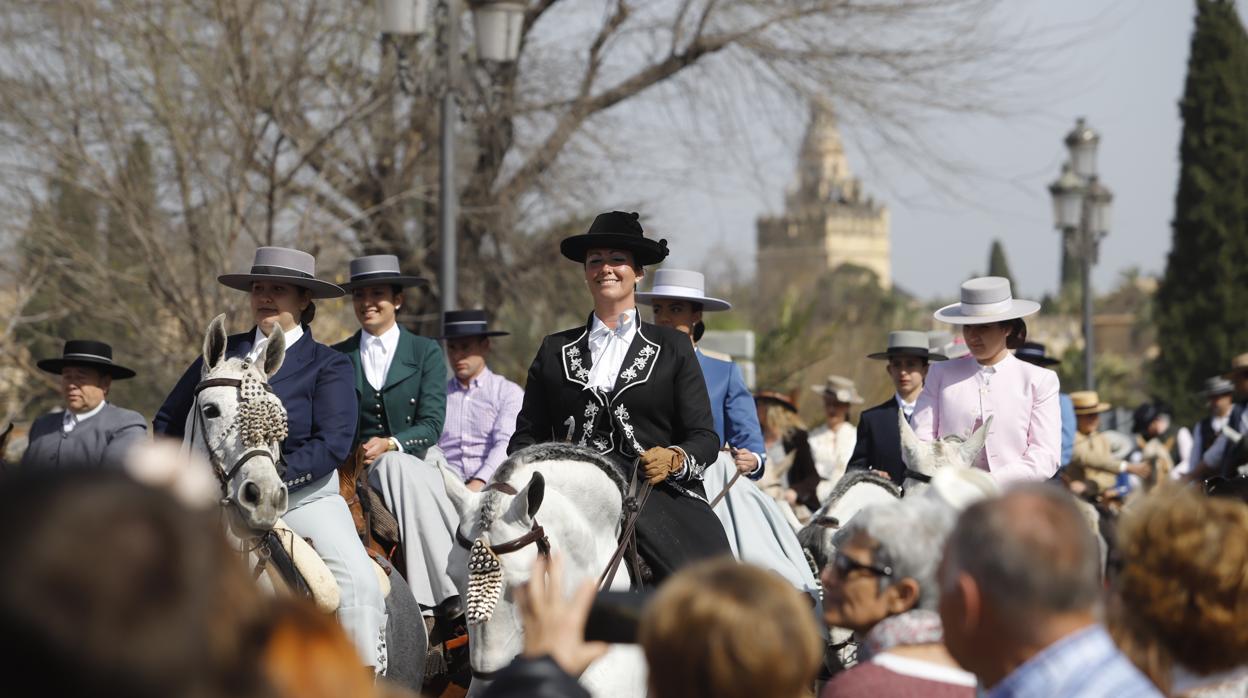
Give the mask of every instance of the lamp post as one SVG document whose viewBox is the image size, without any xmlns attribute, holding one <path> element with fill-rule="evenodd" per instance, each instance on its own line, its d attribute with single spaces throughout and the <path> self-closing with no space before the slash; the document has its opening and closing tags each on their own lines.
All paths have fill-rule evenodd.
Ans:
<svg viewBox="0 0 1248 698">
<path fill-rule="evenodd" d="M 1097 151 L 1100 135 L 1087 125 L 1081 116 L 1065 139 L 1069 157 L 1058 179 L 1049 186 L 1054 208 L 1055 227 L 1062 232 L 1064 242 L 1070 255 L 1079 258 L 1082 290 L 1082 318 L 1084 341 L 1084 387 L 1088 390 L 1095 390 L 1094 361 L 1094 340 L 1091 275 L 1091 268 L 1098 258 L 1100 241 L 1108 234 L 1112 192 L 1100 182 L 1096 172 Z"/>
<path fill-rule="evenodd" d="M 434 11 L 437 54 L 442 75 L 438 84 L 440 134 L 438 226 L 441 246 L 439 274 L 441 309 L 444 313 L 457 308 L 457 233 L 458 203 L 455 183 L 454 126 L 457 119 L 456 88 L 458 77 L 459 41 L 459 20 L 462 10 L 460 0 L 438 0 Z M 517 0 L 467 0 L 473 14 L 477 61 L 514 62 L 518 56 L 526 4 Z M 428 30 L 428 0 L 378 0 L 382 37 L 420 37 Z M 397 43 L 401 63 L 405 58 L 401 43 Z M 406 82 L 401 79 L 400 84 L 406 92 Z"/>
</svg>

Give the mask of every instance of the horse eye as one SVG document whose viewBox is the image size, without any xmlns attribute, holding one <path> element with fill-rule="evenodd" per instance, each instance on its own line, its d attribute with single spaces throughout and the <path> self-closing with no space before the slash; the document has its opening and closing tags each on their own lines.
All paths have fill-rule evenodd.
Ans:
<svg viewBox="0 0 1248 698">
<path fill-rule="evenodd" d="M 204 406 L 203 411 L 204 416 L 209 419 L 214 419 L 220 416 L 220 411 L 216 404 L 209 404 Z"/>
</svg>

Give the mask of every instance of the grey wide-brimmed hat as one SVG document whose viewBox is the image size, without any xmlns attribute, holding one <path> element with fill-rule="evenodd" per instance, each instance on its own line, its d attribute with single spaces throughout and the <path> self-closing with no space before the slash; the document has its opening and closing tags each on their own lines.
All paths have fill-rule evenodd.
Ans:
<svg viewBox="0 0 1248 698">
<path fill-rule="evenodd" d="M 724 311 L 732 309 L 728 301 L 706 296 L 704 274 L 695 271 L 675 269 L 660 269 L 655 272 L 653 285 L 649 292 L 636 292 L 635 297 L 637 303 L 650 303 L 656 300 L 681 300 L 700 303 L 703 311 Z"/>
<path fill-rule="evenodd" d="M 313 298 L 320 299 L 342 297 L 346 292 L 338 286 L 315 278 L 315 258 L 308 253 L 289 248 L 277 247 L 258 247 L 255 253 L 252 267 L 248 273 L 225 274 L 218 276 L 218 281 L 225 286 L 237 290 L 250 292 L 253 282 L 258 281 L 278 281 L 309 289 Z"/>
<path fill-rule="evenodd" d="M 900 330 L 889 332 L 887 350 L 870 354 L 867 358 L 879 360 L 887 360 L 894 356 L 910 356 L 932 361 L 942 361 L 948 358 L 941 354 L 932 352 L 930 348 L 927 333 L 919 331 Z"/>
<path fill-rule="evenodd" d="M 351 259 L 349 266 L 349 281 L 340 285 L 344 290 L 349 292 L 356 288 L 379 285 L 385 285 L 407 287 L 429 283 L 425 278 L 401 274 L 397 255 L 382 254 L 372 255 Z"/>
<path fill-rule="evenodd" d="M 838 402 L 849 404 L 863 404 L 863 399 L 858 393 L 854 381 L 846 377 L 830 374 L 824 384 L 811 386 L 813 391 L 827 397 L 832 397 Z"/>
<path fill-rule="evenodd" d="M 61 357 L 41 360 L 37 362 L 38 368 L 49 373 L 60 374 L 66 366 L 85 366 L 94 368 L 118 380 L 131 378 L 136 375 L 135 371 L 113 362 L 111 346 L 103 342 L 92 340 L 70 340 L 65 343 Z"/>
<path fill-rule="evenodd" d="M 1199 395 L 1206 398 L 1220 395 L 1233 394 L 1235 391 L 1234 384 L 1229 380 L 1222 376 L 1217 376 L 1206 379 L 1204 386 Z"/>
<path fill-rule="evenodd" d="M 1039 311 L 1040 304 L 1032 301 L 1013 298 L 1009 280 L 1002 277 L 979 277 L 964 282 L 961 287 L 960 302 L 948 305 L 935 312 L 933 316 L 936 320 L 952 324 L 964 325 L 971 324 L 987 324 L 1025 317 Z"/>
</svg>

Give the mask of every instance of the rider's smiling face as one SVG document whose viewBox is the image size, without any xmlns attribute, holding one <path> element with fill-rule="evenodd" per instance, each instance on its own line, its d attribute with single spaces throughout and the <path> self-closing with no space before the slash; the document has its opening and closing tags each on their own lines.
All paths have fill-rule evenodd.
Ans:
<svg viewBox="0 0 1248 698">
<path fill-rule="evenodd" d="M 377 337 L 391 328 L 396 323 L 396 312 L 403 304 L 403 294 L 388 284 L 355 288 L 352 292 L 353 307 L 357 320 L 365 330 Z"/>
<path fill-rule="evenodd" d="M 614 302 L 622 301 L 633 295 L 638 280 L 645 274 L 636 266 L 633 253 L 627 250 L 605 249 L 591 249 L 587 251 L 584 266 L 584 274 L 587 285 L 596 302 L 603 300 Z"/>
<path fill-rule="evenodd" d="M 276 325 L 286 331 L 293 329 L 297 323 L 297 319 L 310 302 L 310 294 L 305 290 L 293 285 L 277 282 L 257 281 L 252 284 L 250 299 L 254 320 L 264 334 L 268 335 Z"/>
</svg>

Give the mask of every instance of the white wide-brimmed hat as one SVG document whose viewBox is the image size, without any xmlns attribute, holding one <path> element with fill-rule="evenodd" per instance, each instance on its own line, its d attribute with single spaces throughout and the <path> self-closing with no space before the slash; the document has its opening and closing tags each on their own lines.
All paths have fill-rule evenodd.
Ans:
<svg viewBox="0 0 1248 698">
<path fill-rule="evenodd" d="M 703 274 L 695 271 L 675 269 L 660 269 L 655 272 L 653 286 L 649 292 L 636 292 L 635 297 L 637 303 L 650 303 L 656 300 L 682 300 L 700 303 L 703 311 L 723 311 L 731 309 L 731 304 L 724 300 L 705 296 L 705 280 Z"/>
<path fill-rule="evenodd" d="M 987 324 L 1025 317 L 1039 311 L 1040 304 L 1032 301 L 1013 298 L 1009 280 L 1002 277 L 979 277 L 964 282 L 961 286 L 960 302 L 946 306 L 935 312 L 933 316 L 936 320 L 956 325 Z"/>
</svg>

